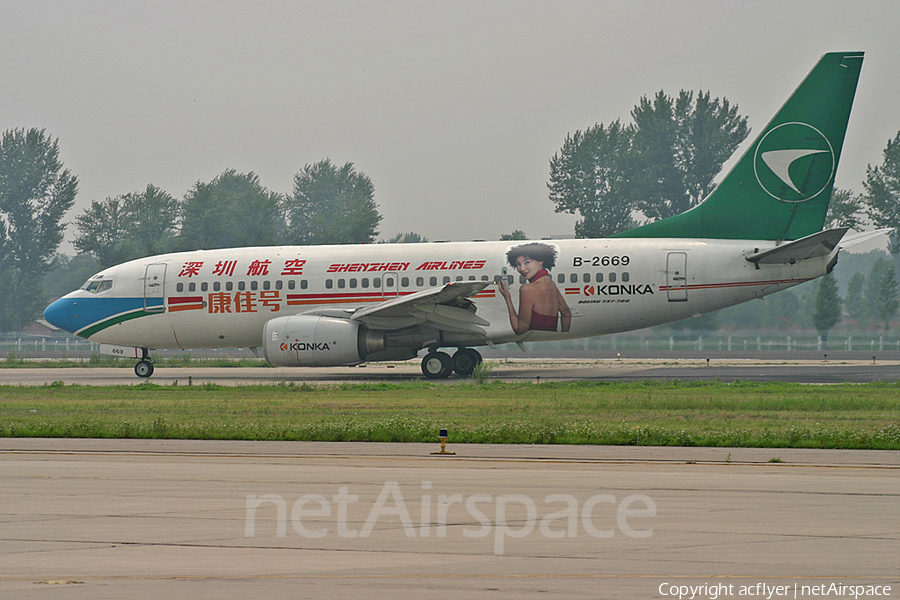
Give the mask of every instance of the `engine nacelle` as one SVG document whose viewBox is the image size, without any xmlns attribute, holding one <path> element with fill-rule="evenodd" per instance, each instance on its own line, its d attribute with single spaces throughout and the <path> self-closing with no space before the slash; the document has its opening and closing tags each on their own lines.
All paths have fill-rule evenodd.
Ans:
<svg viewBox="0 0 900 600">
<path fill-rule="evenodd" d="M 329 317 L 310 315 L 295 315 L 272 319 L 266 323 L 263 334 L 264 355 L 267 362 L 274 366 L 339 366 L 354 365 L 364 361 L 366 356 L 384 349 L 384 338 L 383 334 L 370 331 L 358 321 Z"/>
</svg>

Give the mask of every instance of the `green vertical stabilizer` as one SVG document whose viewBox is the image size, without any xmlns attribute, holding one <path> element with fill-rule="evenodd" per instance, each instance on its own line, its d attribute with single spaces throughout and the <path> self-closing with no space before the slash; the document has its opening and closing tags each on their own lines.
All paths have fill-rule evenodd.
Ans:
<svg viewBox="0 0 900 600">
<path fill-rule="evenodd" d="M 823 228 L 863 58 L 863 52 L 826 53 L 715 190 L 700 204 L 686 212 L 617 234 L 613 237 L 649 237 L 781 240 L 795 240 L 819 231 Z"/>
</svg>

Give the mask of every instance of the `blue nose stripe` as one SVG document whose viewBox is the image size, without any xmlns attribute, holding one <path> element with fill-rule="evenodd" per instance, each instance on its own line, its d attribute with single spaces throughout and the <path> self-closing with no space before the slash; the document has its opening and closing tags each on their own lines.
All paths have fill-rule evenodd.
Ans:
<svg viewBox="0 0 900 600">
<path fill-rule="evenodd" d="M 46 307 L 43 314 L 43 318 L 55 327 L 72 334 L 75 330 L 71 318 L 71 312 L 72 300 L 67 298 L 60 298 Z"/>
<path fill-rule="evenodd" d="M 44 311 L 44 319 L 61 330 L 71 333 L 80 333 L 83 337 L 87 337 L 105 327 L 103 323 L 108 321 L 110 325 L 123 319 L 115 319 L 126 314 L 131 314 L 135 316 L 144 316 L 144 298 L 98 298 L 82 297 L 72 298 L 64 297 L 50 304 Z M 148 299 L 148 306 L 162 306 L 163 302 L 161 298 Z"/>
</svg>

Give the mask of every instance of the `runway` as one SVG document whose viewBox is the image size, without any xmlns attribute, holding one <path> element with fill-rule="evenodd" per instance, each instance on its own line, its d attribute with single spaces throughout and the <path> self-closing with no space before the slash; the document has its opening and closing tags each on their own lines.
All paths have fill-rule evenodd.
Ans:
<svg viewBox="0 0 900 600">
<path fill-rule="evenodd" d="M 814 586 L 891 586 L 888 598 L 900 596 L 900 452 L 757 449 L 448 445 L 454 456 L 433 456 L 439 445 L 185 441 L 0 439 L 0 597 L 41 598 L 56 594 L 69 598 L 179 598 L 264 597 L 287 598 L 448 598 L 671 598 L 693 586 L 707 586 L 695 598 L 730 597 L 766 597 L 756 585 L 770 586 L 772 598 L 812 597 Z"/>
<path fill-rule="evenodd" d="M 829 360 L 791 357 L 752 358 L 712 355 L 708 363 L 706 358 L 537 358 L 489 359 L 490 378 L 505 381 L 570 381 L 575 380 L 620 381 L 660 380 L 779 381 L 799 383 L 860 383 L 876 381 L 897 381 L 900 377 L 900 358 L 882 359 L 860 358 L 857 353 L 851 358 L 836 357 Z M 149 381 L 160 385 L 212 383 L 222 385 L 270 384 L 283 382 L 332 383 L 424 380 L 417 360 L 397 363 L 374 363 L 351 367 L 305 368 L 225 367 L 158 367 Z M 67 384 L 94 385 L 132 385 L 140 382 L 130 367 L 114 368 L 4 368 L 0 367 L 0 385 L 42 385 L 57 381 Z M 441 381 L 447 384 L 460 381 L 456 376 Z"/>
</svg>

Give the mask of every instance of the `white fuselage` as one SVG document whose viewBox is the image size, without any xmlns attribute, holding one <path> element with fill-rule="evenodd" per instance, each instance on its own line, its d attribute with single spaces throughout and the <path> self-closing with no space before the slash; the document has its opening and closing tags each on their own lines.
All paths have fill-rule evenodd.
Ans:
<svg viewBox="0 0 900 600">
<path fill-rule="evenodd" d="M 483 281 L 491 283 L 471 298 L 479 317 L 489 322 L 480 344 L 548 340 L 596 336 L 672 322 L 764 296 L 825 274 L 831 256 L 818 257 L 789 264 L 758 264 L 745 260 L 746 255 L 776 246 L 769 241 L 673 239 L 598 239 L 544 241 L 558 249 L 558 259 L 549 274 L 572 313 L 569 331 L 529 331 L 516 335 L 510 324 L 510 311 L 495 280 L 505 276 L 512 294 L 523 284 L 504 254 L 517 242 L 494 242 L 262 247 L 186 252 L 151 257 L 108 268 L 90 280 L 112 282 L 89 291 L 90 285 L 63 298 L 71 302 L 65 328 L 96 342 L 142 348 L 261 347 L 264 327 L 269 319 L 308 312 L 351 318 L 354 310 L 457 281 Z M 479 345 L 479 339 L 469 339 L 463 345 Z"/>
</svg>

